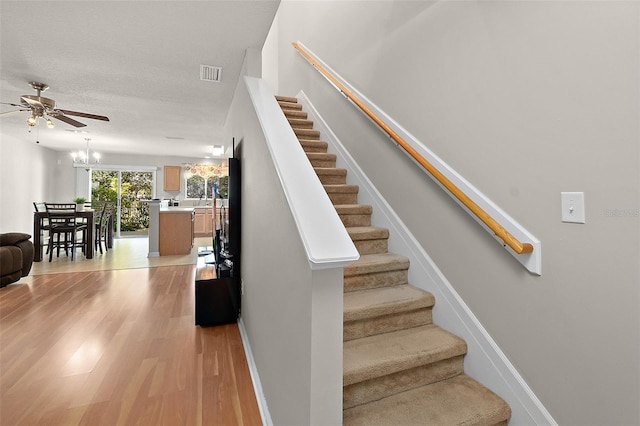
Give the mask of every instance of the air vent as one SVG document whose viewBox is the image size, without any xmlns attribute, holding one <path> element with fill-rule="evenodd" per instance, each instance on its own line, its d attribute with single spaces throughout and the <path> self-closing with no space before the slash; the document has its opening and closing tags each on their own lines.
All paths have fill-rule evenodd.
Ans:
<svg viewBox="0 0 640 426">
<path fill-rule="evenodd" d="M 217 67 L 208 65 L 200 65 L 200 80 L 204 81 L 215 82 L 221 82 L 221 74 L 222 70 L 221 67 Z"/>
</svg>

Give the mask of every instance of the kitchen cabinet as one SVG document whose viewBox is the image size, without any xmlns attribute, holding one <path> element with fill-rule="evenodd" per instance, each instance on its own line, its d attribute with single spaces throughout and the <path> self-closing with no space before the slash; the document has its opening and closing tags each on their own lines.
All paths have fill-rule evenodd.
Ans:
<svg viewBox="0 0 640 426">
<path fill-rule="evenodd" d="M 193 246 L 194 230 L 194 213 L 193 209 L 188 209 L 175 208 L 168 210 L 160 210 L 159 219 L 159 256 L 183 254 L 189 254 Z"/>
<path fill-rule="evenodd" d="M 169 192 L 179 192 L 181 188 L 181 166 L 164 166 L 164 191 Z"/>
<path fill-rule="evenodd" d="M 194 234 L 196 237 L 211 236 L 213 235 L 213 217 L 212 208 L 195 208 L 194 230 Z"/>
</svg>

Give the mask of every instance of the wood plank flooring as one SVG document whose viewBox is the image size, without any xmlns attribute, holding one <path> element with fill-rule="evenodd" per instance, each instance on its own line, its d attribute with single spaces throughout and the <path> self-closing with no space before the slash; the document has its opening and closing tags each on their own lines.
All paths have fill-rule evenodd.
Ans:
<svg viewBox="0 0 640 426">
<path fill-rule="evenodd" d="M 35 275 L 0 290 L 0 425 L 260 425 L 261 421 L 238 329 L 236 324 L 204 328 L 194 326 L 194 264 L 145 268 Z"/>
</svg>

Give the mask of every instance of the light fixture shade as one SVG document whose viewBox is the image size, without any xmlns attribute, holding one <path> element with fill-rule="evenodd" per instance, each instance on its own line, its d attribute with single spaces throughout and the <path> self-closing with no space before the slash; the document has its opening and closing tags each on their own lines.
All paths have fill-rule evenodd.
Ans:
<svg viewBox="0 0 640 426">
<path fill-rule="evenodd" d="M 96 152 L 89 153 L 89 138 L 85 138 L 86 144 L 86 150 L 80 150 L 70 153 L 73 159 L 73 163 L 74 167 L 85 167 L 87 171 L 91 168 L 89 168 L 90 163 L 96 164 L 100 164 L 100 154 Z M 90 159 L 93 158 L 93 161 Z"/>
<path fill-rule="evenodd" d="M 222 145 L 213 145 L 212 151 L 212 155 L 215 156 L 220 156 L 224 154 L 224 146 Z"/>
<path fill-rule="evenodd" d="M 32 113 L 28 116 L 27 121 L 28 126 L 32 127 L 36 125 L 37 119 L 37 117 Z"/>
</svg>

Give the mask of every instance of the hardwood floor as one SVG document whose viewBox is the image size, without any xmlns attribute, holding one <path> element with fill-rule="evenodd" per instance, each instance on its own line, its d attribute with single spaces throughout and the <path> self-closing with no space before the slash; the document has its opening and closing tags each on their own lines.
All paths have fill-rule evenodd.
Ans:
<svg viewBox="0 0 640 426">
<path fill-rule="evenodd" d="M 194 325 L 194 265 L 173 265 L 133 269 L 90 271 L 36 275 L 0 290 L 0 425 L 260 425 L 261 421 L 237 324 L 203 328 Z"/>
</svg>

